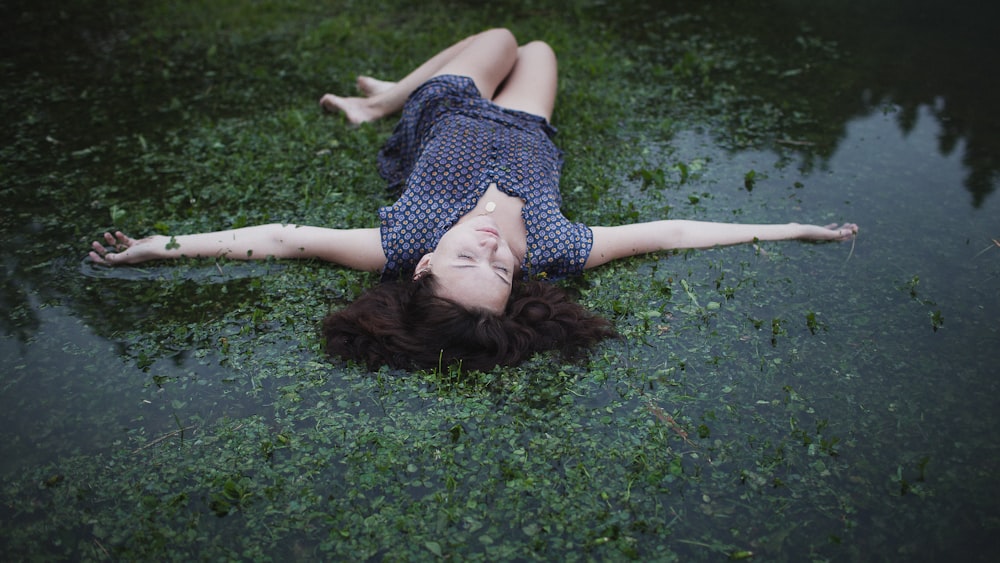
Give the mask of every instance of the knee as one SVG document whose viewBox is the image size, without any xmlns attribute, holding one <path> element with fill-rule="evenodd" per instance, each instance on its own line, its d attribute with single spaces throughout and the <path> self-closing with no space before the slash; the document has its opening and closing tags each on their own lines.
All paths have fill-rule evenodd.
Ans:
<svg viewBox="0 0 1000 563">
<path fill-rule="evenodd" d="M 525 61 L 535 66 L 543 65 L 555 68 L 557 64 L 557 58 L 551 46 L 542 41 L 532 41 L 518 48 L 518 54 L 519 60 Z"/>
<path fill-rule="evenodd" d="M 523 54 L 529 54 L 535 57 L 546 57 L 554 59 L 556 58 L 554 51 L 548 43 L 540 40 L 534 40 L 519 47 L 520 52 Z"/>
<path fill-rule="evenodd" d="M 517 40 L 512 31 L 506 28 L 492 28 L 480 33 L 479 36 L 489 37 L 490 39 L 506 46 L 510 46 L 513 48 L 517 48 Z"/>
<path fill-rule="evenodd" d="M 483 37 L 485 43 L 489 44 L 496 54 L 503 60 L 507 61 L 512 65 L 516 59 L 518 54 L 518 47 L 517 40 L 513 33 L 508 29 L 504 28 L 494 28 L 484 32 L 479 36 Z"/>
</svg>

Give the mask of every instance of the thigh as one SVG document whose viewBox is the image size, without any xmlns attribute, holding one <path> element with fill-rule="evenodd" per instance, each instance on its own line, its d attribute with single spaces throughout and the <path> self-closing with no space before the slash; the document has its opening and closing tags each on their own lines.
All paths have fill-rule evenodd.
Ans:
<svg viewBox="0 0 1000 563">
<path fill-rule="evenodd" d="M 500 90 L 492 100 L 502 107 L 523 111 L 544 117 L 549 121 L 554 107 L 557 88 L 557 59 L 551 47 L 544 42 L 536 41 L 519 47 L 517 61 Z"/>
<path fill-rule="evenodd" d="M 469 77 L 474 81 L 482 96 L 487 99 L 493 98 L 499 86 L 509 74 L 517 59 L 518 53 L 516 39 L 507 29 L 491 29 L 472 37 L 468 44 L 449 61 L 434 73 L 435 76 L 449 74 Z"/>
</svg>

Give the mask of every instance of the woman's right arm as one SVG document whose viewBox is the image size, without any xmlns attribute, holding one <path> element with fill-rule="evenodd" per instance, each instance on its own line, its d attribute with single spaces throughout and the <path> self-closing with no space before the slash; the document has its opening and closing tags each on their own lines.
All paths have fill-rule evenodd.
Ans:
<svg viewBox="0 0 1000 563">
<path fill-rule="evenodd" d="M 134 264 L 151 260 L 191 257 L 225 258 L 243 260 L 254 260 L 272 257 L 280 259 L 320 259 L 357 270 L 376 271 L 384 266 L 386 259 L 381 243 L 379 228 L 351 229 L 335 229 L 294 225 L 268 224 L 229 230 L 176 236 L 156 235 L 141 239 L 133 239 L 120 232 L 104 234 L 104 242 L 94 241 L 89 256 L 94 262 L 106 265 Z"/>
</svg>

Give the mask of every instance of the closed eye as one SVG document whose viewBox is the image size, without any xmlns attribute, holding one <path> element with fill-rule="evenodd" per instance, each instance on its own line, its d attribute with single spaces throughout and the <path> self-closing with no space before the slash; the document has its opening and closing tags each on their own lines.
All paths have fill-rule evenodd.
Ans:
<svg viewBox="0 0 1000 563">
<path fill-rule="evenodd" d="M 502 264 L 493 264 L 492 267 L 498 272 L 498 276 L 502 279 L 504 283 L 509 285 L 511 283 L 510 279 L 510 269 Z M 476 258 L 469 254 L 462 253 L 456 256 L 461 260 L 469 262 L 476 262 Z M 471 264 L 463 267 L 469 267 L 473 265 Z"/>
</svg>

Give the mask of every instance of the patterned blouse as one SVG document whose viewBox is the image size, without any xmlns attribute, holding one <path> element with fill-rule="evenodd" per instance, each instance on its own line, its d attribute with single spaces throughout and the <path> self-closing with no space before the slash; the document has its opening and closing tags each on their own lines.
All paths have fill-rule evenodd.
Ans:
<svg viewBox="0 0 1000 563">
<path fill-rule="evenodd" d="M 526 278 L 557 279 L 581 273 L 592 248 L 593 232 L 584 224 L 571 222 L 560 212 L 559 180 L 563 155 L 550 140 L 556 131 L 540 116 L 503 108 L 483 98 L 470 77 L 447 75 L 434 77 L 413 92 L 405 104 L 399 123 L 378 156 L 379 170 L 392 192 L 401 194 L 393 205 L 379 208 L 381 241 L 387 259 L 382 278 L 387 280 L 411 276 L 421 256 L 433 251 L 442 235 L 464 215 L 472 210 L 493 182 L 500 191 L 524 201 L 522 214 L 527 234 L 527 251 L 520 268 Z"/>
</svg>

